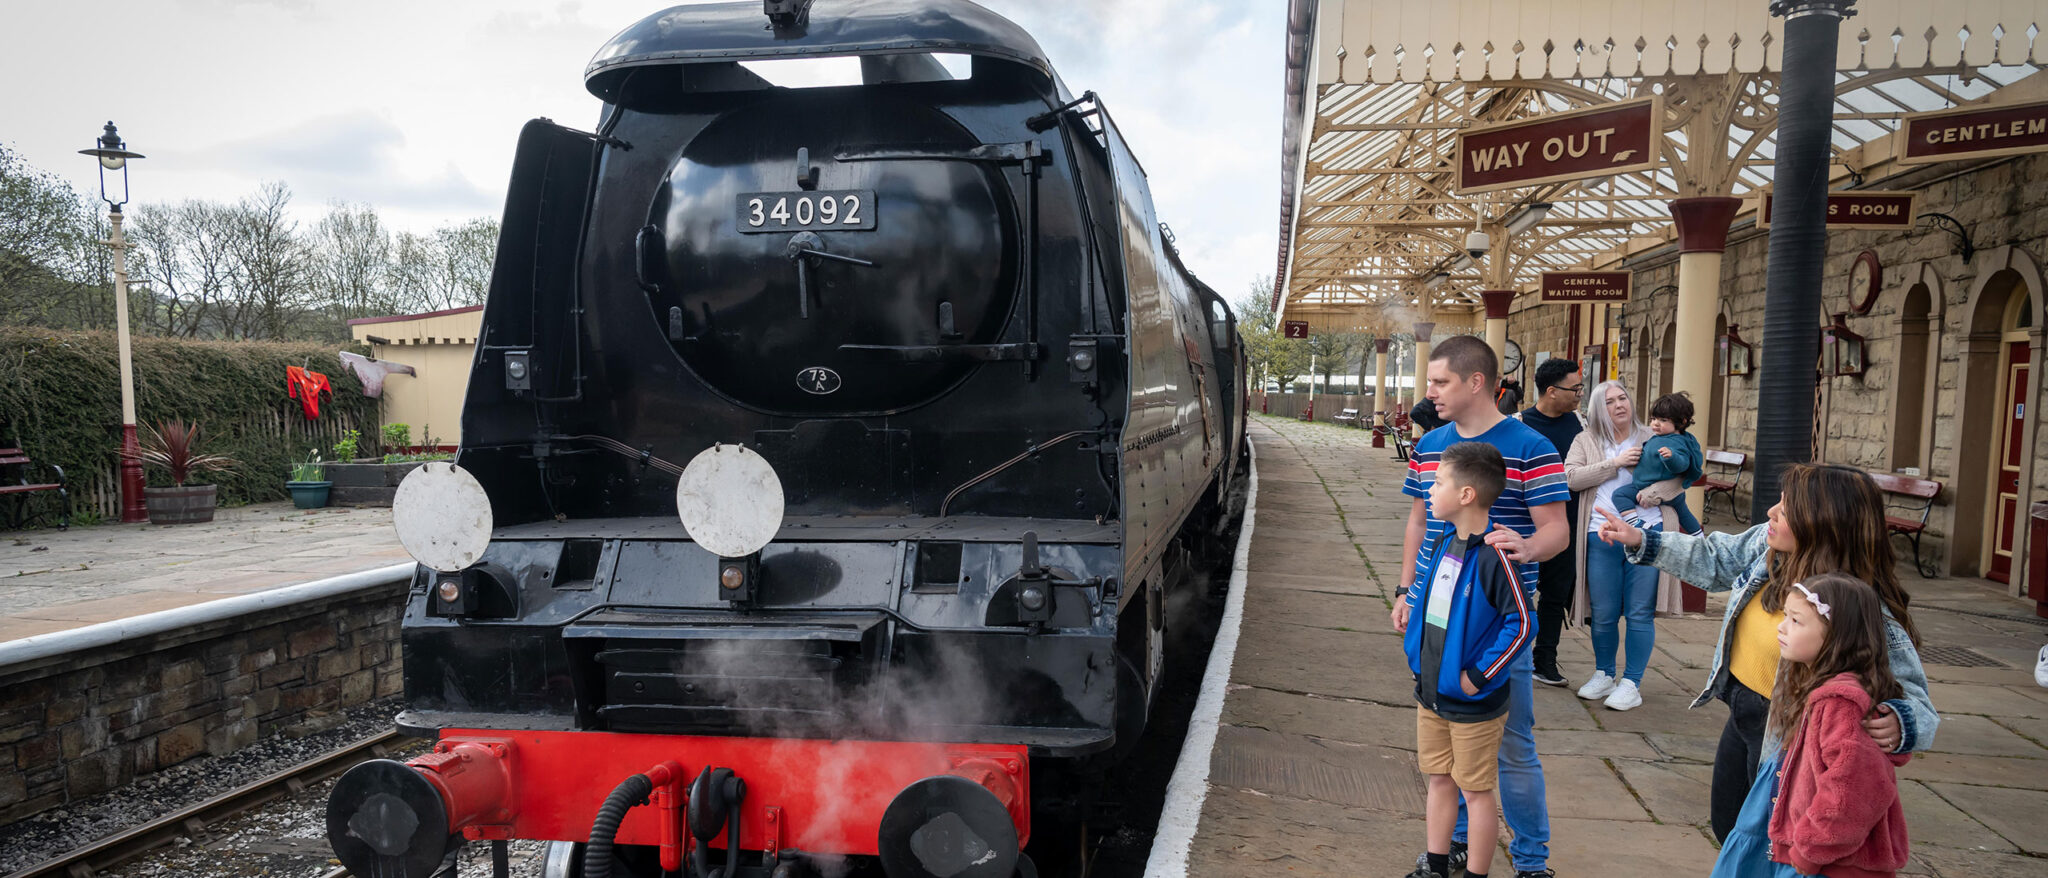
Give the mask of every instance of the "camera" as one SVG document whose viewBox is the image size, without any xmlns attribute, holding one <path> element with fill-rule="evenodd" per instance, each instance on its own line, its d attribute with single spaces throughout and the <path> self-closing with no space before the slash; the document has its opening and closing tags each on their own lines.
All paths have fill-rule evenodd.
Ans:
<svg viewBox="0 0 2048 878">
<path fill-rule="evenodd" d="M 1490 236 L 1484 232 L 1474 231 L 1466 235 L 1464 247 L 1467 254 L 1475 260 L 1483 259 L 1490 249 Z"/>
</svg>

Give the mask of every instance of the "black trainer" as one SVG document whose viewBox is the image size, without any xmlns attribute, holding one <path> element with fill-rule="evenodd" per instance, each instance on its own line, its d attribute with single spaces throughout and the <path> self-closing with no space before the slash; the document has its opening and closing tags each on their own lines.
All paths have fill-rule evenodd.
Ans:
<svg viewBox="0 0 2048 878">
<path fill-rule="evenodd" d="M 1541 870 L 1519 870 L 1515 873 L 1517 878 L 1555 878 L 1555 873 L 1553 869 L 1546 868 Z"/>
<path fill-rule="evenodd" d="M 1467 842 L 1453 840 L 1448 857 L 1450 869 L 1454 872 L 1463 869 L 1468 861 L 1469 855 Z M 1417 872 L 1428 874 L 1428 854 L 1426 850 L 1418 856 L 1416 862 Z"/>
<path fill-rule="evenodd" d="M 1556 666 L 1554 664 L 1547 666 L 1537 666 L 1532 676 L 1535 682 L 1556 687 L 1563 687 L 1568 685 L 1569 681 L 1559 671 Z"/>
</svg>

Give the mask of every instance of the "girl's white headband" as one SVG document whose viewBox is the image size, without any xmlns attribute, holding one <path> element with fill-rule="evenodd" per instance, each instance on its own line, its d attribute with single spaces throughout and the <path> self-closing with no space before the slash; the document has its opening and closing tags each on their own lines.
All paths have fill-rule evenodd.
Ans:
<svg viewBox="0 0 2048 878">
<path fill-rule="evenodd" d="M 1792 587 L 1798 590 L 1805 598 L 1820 613 L 1823 618 L 1831 619 L 1831 609 L 1829 605 L 1818 598 L 1816 594 L 1801 583 L 1795 582 Z"/>
</svg>

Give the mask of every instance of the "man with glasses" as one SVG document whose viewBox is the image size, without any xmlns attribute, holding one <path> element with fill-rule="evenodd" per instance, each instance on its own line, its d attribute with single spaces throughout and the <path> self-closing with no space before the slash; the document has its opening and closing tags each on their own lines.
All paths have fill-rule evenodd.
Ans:
<svg viewBox="0 0 2048 878">
<path fill-rule="evenodd" d="M 1578 410 L 1585 385 L 1577 362 L 1568 358 L 1547 359 L 1536 369 L 1535 382 L 1537 395 L 1534 405 L 1520 413 L 1517 418 L 1555 444 L 1561 460 L 1577 436 L 1585 427 Z M 1557 666 L 1557 648 L 1574 588 L 1578 560 L 1570 544 L 1565 550 L 1538 565 L 1538 635 L 1533 649 L 1534 681 L 1553 686 L 1565 686 L 1568 682 Z M 1567 503 L 1567 521 L 1579 521 L 1575 494 Z"/>
</svg>

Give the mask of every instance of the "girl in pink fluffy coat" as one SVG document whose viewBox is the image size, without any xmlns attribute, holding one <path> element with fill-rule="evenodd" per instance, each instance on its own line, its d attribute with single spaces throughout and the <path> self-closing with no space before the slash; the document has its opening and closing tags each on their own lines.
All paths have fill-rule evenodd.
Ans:
<svg viewBox="0 0 2048 878">
<path fill-rule="evenodd" d="M 1778 628 L 1781 662 L 1767 724 L 1767 736 L 1790 739 L 1777 758 L 1766 763 L 1717 859 L 1713 878 L 1824 876 L 1828 878 L 1889 878 L 1908 863 L 1908 837 L 1894 770 L 1909 757 L 1884 753 L 1860 725 L 1874 704 L 1900 696 L 1900 687 L 1890 672 L 1883 603 L 1869 585 L 1843 574 L 1825 574 L 1794 585 L 1785 600 L 1786 617 Z"/>
</svg>

